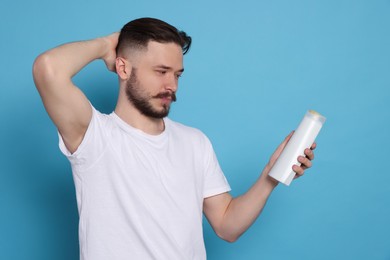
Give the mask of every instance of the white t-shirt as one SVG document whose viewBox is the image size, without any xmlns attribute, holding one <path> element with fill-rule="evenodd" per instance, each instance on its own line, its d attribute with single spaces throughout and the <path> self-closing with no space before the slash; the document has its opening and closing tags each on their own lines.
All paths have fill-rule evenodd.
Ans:
<svg viewBox="0 0 390 260">
<path fill-rule="evenodd" d="M 93 108 L 93 115 L 85 137 L 75 153 L 70 154 L 60 136 L 60 149 L 67 156 L 71 163 L 75 185 L 80 220 L 79 224 L 80 260 L 94 260 L 165 259 L 169 260 L 206 259 L 206 255 L 203 237 L 202 220 L 203 198 L 227 192 L 230 188 L 221 170 L 210 142 L 205 135 L 198 130 L 188 127 L 165 118 L 165 131 L 159 135 L 149 135 L 125 123 L 114 112 L 109 115 L 102 114 Z"/>
</svg>

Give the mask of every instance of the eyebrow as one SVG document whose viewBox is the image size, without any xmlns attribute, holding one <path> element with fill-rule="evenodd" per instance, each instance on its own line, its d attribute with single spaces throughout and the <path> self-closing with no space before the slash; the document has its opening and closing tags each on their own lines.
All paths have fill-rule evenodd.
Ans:
<svg viewBox="0 0 390 260">
<path fill-rule="evenodd" d="M 169 70 L 173 70 L 173 68 L 165 65 L 158 65 L 156 66 L 155 67 L 155 68 Z M 184 72 L 184 68 L 181 69 L 176 72 L 184 73 L 182 72 Z"/>
</svg>

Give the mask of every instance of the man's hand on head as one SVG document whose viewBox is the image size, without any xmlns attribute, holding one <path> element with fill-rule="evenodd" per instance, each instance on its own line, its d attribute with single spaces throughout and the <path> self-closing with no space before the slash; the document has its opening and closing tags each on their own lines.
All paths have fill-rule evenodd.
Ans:
<svg viewBox="0 0 390 260">
<path fill-rule="evenodd" d="M 116 59 L 116 48 L 118 43 L 119 33 L 120 32 L 116 32 L 102 38 L 103 39 L 104 39 L 107 45 L 106 53 L 102 58 L 105 63 L 108 70 L 113 71 L 111 72 L 116 72 L 116 65 L 115 67 Z"/>
</svg>

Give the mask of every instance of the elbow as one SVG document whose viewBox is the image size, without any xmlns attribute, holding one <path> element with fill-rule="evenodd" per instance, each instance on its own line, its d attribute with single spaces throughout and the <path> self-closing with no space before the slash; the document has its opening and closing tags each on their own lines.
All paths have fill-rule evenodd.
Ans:
<svg viewBox="0 0 390 260">
<path fill-rule="evenodd" d="M 225 221 L 221 221 L 220 220 L 219 225 L 213 225 L 213 227 L 214 231 L 219 238 L 227 242 L 232 243 L 236 242 L 245 231 L 247 229 L 242 228 L 236 221 L 226 221 L 226 218 Z"/>
<path fill-rule="evenodd" d="M 227 242 L 232 243 L 236 242 L 238 239 L 238 237 L 230 237 L 232 238 L 228 238 L 222 239 Z"/>
<path fill-rule="evenodd" d="M 38 90 L 44 86 L 49 82 L 55 79 L 55 75 L 53 67 L 53 63 L 52 59 L 49 54 L 45 53 L 43 53 L 36 58 L 33 64 L 33 77 L 35 84 L 38 89 Z"/>
<path fill-rule="evenodd" d="M 236 234 L 229 234 L 217 233 L 217 236 L 223 240 L 230 243 L 234 243 L 235 242 L 239 239 L 240 235 Z"/>
</svg>

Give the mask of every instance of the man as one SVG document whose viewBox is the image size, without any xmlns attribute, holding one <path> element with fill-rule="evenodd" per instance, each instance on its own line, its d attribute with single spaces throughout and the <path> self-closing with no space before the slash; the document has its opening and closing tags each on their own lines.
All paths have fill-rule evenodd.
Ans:
<svg viewBox="0 0 390 260">
<path fill-rule="evenodd" d="M 167 118 L 171 103 L 175 101 L 179 78 L 183 72 L 183 56 L 189 49 L 192 40 L 185 33 L 162 21 L 150 18 L 143 18 L 128 22 L 119 33 L 87 41 L 69 43 L 45 52 L 36 59 L 33 70 L 35 83 L 48 113 L 58 129 L 60 136 L 60 149 L 70 160 L 74 177 L 80 220 L 79 227 L 80 259 L 100 260 L 115 259 L 206 259 L 202 230 L 202 212 L 220 238 L 234 242 L 258 217 L 277 182 L 268 176 L 269 171 L 291 136 L 291 133 L 276 150 L 257 181 L 244 195 L 234 198 L 229 194 L 230 188 L 221 170 L 209 140 L 198 130 L 174 122 Z M 81 91 L 72 82 L 71 78 L 89 63 L 97 59 L 102 59 L 110 70 L 117 73 L 119 81 L 119 94 L 115 111 L 108 115 L 102 114 L 95 109 Z M 307 157 L 298 157 L 303 166 L 292 166 L 299 177 L 305 169 L 311 166 L 315 144 L 304 152 Z"/>
</svg>

